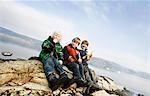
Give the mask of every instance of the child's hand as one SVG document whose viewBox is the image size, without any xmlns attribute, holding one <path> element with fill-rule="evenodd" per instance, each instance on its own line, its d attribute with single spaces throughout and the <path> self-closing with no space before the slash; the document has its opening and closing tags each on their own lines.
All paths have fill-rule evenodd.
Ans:
<svg viewBox="0 0 150 96">
<path fill-rule="evenodd" d="M 73 56 L 69 56 L 68 60 L 71 62 L 72 62 L 76 61 L 71 57 Z"/>
<path fill-rule="evenodd" d="M 61 60 L 59 60 L 60 65 L 64 64 L 63 63 L 63 61 Z"/>
<path fill-rule="evenodd" d="M 92 53 L 91 55 L 87 55 L 87 60 L 90 60 L 92 56 Z"/>
<path fill-rule="evenodd" d="M 80 57 L 78 60 L 79 63 L 82 63 L 82 59 Z"/>
<path fill-rule="evenodd" d="M 88 56 L 83 56 L 82 59 L 86 59 L 87 57 Z"/>
<path fill-rule="evenodd" d="M 92 52 L 88 52 L 87 55 L 87 60 L 90 60 L 92 56 Z"/>
<path fill-rule="evenodd" d="M 88 56 L 92 56 L 92 53 L 94 52 L 88 51 L 87 54 Z"/>
</svg>

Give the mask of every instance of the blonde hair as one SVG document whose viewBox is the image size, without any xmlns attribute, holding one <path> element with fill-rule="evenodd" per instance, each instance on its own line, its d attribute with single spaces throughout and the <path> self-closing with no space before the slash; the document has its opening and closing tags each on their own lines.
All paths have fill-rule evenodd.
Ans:
<svg viewBox="0 0 150 96">
<path fill-rule="evenodd" d="M 60 31 L 55 31 L 54 33 L 53 31 L 52 37 L 57 36 L 63 37 L 62 36 Z"/>
<path fill-rule="evenodd" d="M 77 37 L 73 39 L 72 42 L 74 42 L 80 44 L 81 41 L 79 37 Z"/>
</svg>

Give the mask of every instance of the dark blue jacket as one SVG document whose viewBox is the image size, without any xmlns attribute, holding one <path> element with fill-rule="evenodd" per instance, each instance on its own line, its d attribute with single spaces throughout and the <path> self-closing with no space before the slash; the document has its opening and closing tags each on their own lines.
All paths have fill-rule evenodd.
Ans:
<svg viewBox="0 0 150 96">
<path fill-rule="evenodd" d="M 87 54 L 87 49 L 83 50 L 79 50 L 81 58 L 82 58 L 82 62 L 83 64 L 87 64 L 87 58 L 83 59 L 82 57 L 86 56 Z"/>
</svg>

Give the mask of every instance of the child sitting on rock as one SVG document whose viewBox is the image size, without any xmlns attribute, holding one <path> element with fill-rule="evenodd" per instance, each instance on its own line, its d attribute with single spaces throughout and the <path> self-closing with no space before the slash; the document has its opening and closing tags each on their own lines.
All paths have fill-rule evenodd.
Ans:
<svg viewBox="0 0 150 96">
<path fill-rule="evenodd" d="M 81 62 L 80 66 L 83 65 L 83 67 L 79 67 L 80 69 L 79 68 L 81 75 L 82 73 L 82 78 L 84 78 L 84 80 L 88 82 L 88 83 L 92 85 L 91 88 L 93 88 L 93 90 L 99 90 L 100 89 L 98 85 L 96 83 L 96 79 L 92 71 L 88 66 L 87 60 L 88 62 L 90 60 L 92 56 L 92 52 L 89 52 L 88 50 L 89 42 L 87 40 L 83 40 L 85 41 L 82 41 L 81 46 L 81 50 L 79 50 L 81 58 L 82 58 L 82 64 Z"/>
<path fill-rule="evenodd" d="M 82 61 L 83 69 L 80 69 L 82 70 L 79 72 L 83 73 L 83 72 L 80 72 L 82 71 L 84 71 L 84 76 L 83 74 L 83 78 L 90 82 L 93 82 L 94 81 L 92 77 L 92 74 L 88 66 L 88 65 L 87 61 L 91 59 L 92 55 L 92 52 L 88 52 L 88 46 L 89 44 L 87 40 L 83 40 L 85 41 L 82 41 L 81 46 L 81 50 L 79 50 L 81 58 L 82 58 Z"/>
<path fill-rule="evenodd" d="M 62 63 L 63 58 L 62 47 L 60 43 L 61 38 L 61 34 L 58 32 L 54 32 L 53 35 L 48 37 L 49 38 L 45 40 L 42 44 L 42 51 L 40 53 L 39 58 L 40 60 L 43 64 L 44 71 L 46 76 L 49 83 L 49 87 L 53 90 L 56 90 L 61 84 L 62 86 L 64 82 L 68 79 L 66 74 L 65 73 L 65 72 L 61 65 L 63 62 Z M 60 76 L 60 78 L 58 79 L 55 74 L 57 74 L 54 72 L 58 72 Z"/>
</svg>

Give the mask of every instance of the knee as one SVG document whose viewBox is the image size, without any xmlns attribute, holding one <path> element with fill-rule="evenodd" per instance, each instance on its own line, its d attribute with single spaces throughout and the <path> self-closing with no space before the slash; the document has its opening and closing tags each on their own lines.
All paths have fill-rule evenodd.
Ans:
<svg viewBox="0 0 150 96">
<path fill-rule="evenodd" d="M 44 62 L 43 67 L 54 67 L 54 63 L 55 62 L 51 61 L 48 60 Z"/>
<path fill-rule="evenodd" d="M 79 65 L 78 64 L 73 62 L 72 65 L 73 68 L 79 68 Z"/>
</svg>

